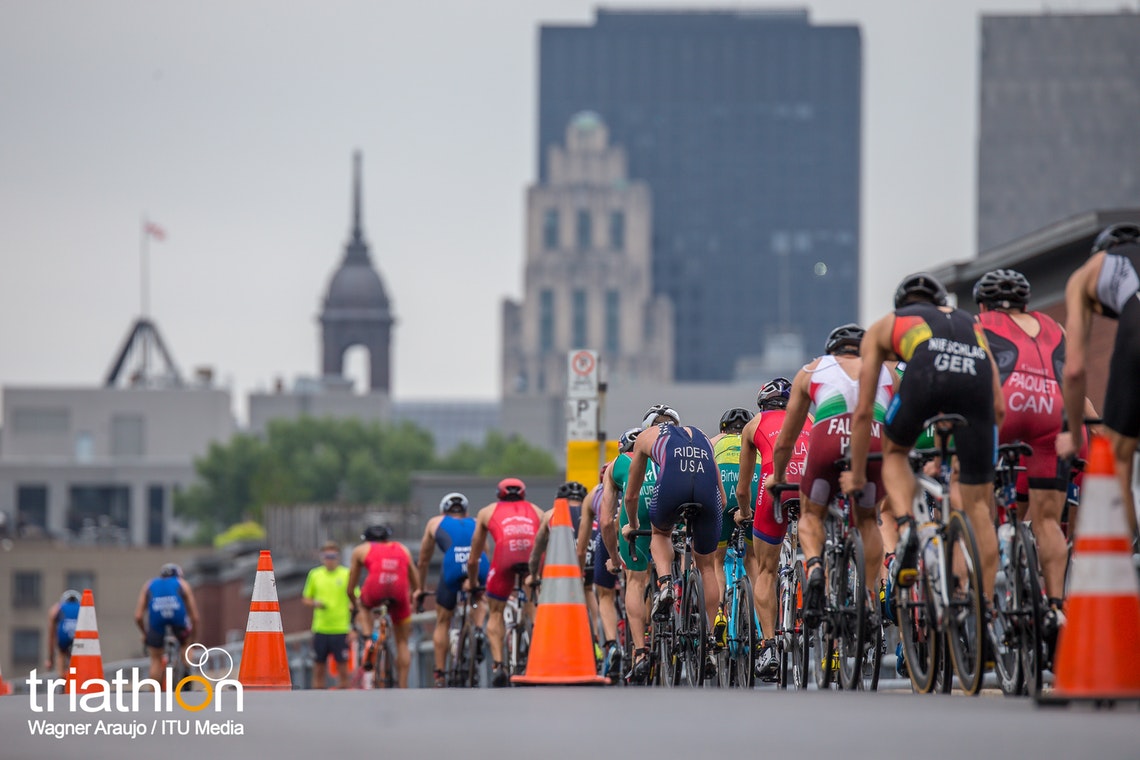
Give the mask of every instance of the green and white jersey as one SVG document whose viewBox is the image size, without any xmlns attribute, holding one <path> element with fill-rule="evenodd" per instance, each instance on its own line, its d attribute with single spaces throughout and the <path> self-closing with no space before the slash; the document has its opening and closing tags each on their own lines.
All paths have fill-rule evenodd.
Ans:
<svg viewBox="0 0 1140 760">
<path fill-rule="evenodd" d="M 809 393 L 814 411 L 814 419 L 817 426 L 824 420 L 852 412 L 857 404 L 859 389 L 858 380 L 849 376 L 839 364 L 834 355 L 824 355 L 819 361 L 814 370 L 807 370 L 811 375 Z M 873 419 L 882 423 L 893 394 L 893 381 L 890 370 L 883 366 L 880 371 L 875 397 Z"/>
</svg>

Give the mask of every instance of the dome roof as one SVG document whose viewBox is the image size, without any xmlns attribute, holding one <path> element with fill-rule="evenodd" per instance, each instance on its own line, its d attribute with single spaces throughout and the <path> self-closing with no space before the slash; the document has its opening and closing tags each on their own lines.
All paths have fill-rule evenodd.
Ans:
<svg viewBox="0 0 1140 760">
<path fill-rule="evenodd" d="M 325 310 L 341 309 L 389 311 L 390 303 L 379 275 L 367 260 L 355 261 L 350 259 L 344 261 L 331 280 L 328 289 L 325 301 Z"/>
</svg>

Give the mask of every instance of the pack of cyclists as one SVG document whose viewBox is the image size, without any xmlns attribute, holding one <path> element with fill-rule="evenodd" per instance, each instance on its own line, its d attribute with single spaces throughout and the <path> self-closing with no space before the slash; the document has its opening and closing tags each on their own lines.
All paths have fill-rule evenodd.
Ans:
<svg viewBox="0 0 1140 760">
<path fill-rule="evenodd" d="M 752 406 L 728 404 L 711 438 L 668 404 L 654 404 L 619 439 L 619 454 L 600 467 L 596 482 L 564 482 L 556 494 L 569 505 L 600 672 L 621 683 L 648 683 L 662 664 L 649 642 L 656 624 L 681 606 L 674 553 L 683 545 L 696 570 L 685 578 L 700 585 L 701 679 L 716 681 L 719 651 L 727 645 L 725 556 L 730 540 L 742 545 L 755 608 L 754 672 L 759 681 L 778 680 L 778 576 L 790 526 L 794 523 L 802 572 L 802 620 L 809 627 L 822 617 L 825 600 L 824 526 L 838 498 L 847 500 L 850 525 L 861 539 L 864 586 L 855 598 L 865 598 L 871 625 L 890 626 L 897 616 L 892 601 L 897 590 L 913 587 L 922 571 L 920 526 L 916 521 L 915 449 L 933 449 L 928 422 L 937 415 L 954 415 L 949 504 L 966 517 L 976 542 L 984 664 L 1011 642 L 995 630 L 995 583 L 1000 568 L 994 485 L 998 445 L 1028 443 L 1016 487 L 1016 510 L 1032 527 L 1046 607 L 1043 635 L 1052 639 L 1065 622 L 1063 607 L 1069 540 L 1062 521 L 1076 461 L 1085 450 L 1088 420 L 1098 415 L 1085 395 L 1091 314 L 1104 314 L 1120 323 L 1110 363 L 1103 429 L 1111 441 L 1129 517 L 1135 517 L 1130 488 L 1140 417 L 1140 225 L 1117 224 L 1098 235 L 1091 258 L 1068 279 L 1066 326 L 1031 308 L 1031 284 L 1021 272 L 1001 268 L 985 273 L 973 287 L 977 315 L 951 305 L 944 285 L 927 272 L 910 275 L 898 284 L 892 310 L 870 325 L 842 324 L 830 332 L 821 352 L 790 379 L 778 377 L 762 385 Z M 480 657 L 490 658 L 491 687 L 507 686 L 504 609 L 520 588 L 529 608 L 538 596 L 552 513 L 527 500 L 526 484 L 514 476 L 499 481 L 495 500 L 471 516 L 464 494 L 448 493 L 425 527 L 417 561 L 384 530 L 373 530 L 353 552 L 349 594 L 355 609 L 386 598 L 399 600 L 389 611 L 397 629 L 399 685 L 407 685 L 407 623 L 412 603 L 436 594 L 435 686 L 449 685 L 444 670 L 456 647 L 448 632 L 459 599 L 469 604 Z M 426 590 L 430 561 L 436 548 L 444 555 L 434 593 Z M 370 570 L 358 603 L 355 588 L 363 569 Z M 907 672 L 900 646 L 897 671 Z"/>
</svg>

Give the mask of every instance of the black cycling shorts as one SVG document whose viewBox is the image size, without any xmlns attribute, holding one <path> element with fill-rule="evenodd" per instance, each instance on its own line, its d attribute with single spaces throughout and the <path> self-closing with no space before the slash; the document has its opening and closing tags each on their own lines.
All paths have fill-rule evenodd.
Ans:
<svg viewBox="0 0 1140 760">
<path fill-rule="evenodd" d="M 156 649 L 164 649 L 165 629 L 149 628 L 145 635 L 145 642 L 146 646 Z M 189 630 L 184 627 L 171 626 L 173 632 L 181 644 L 185 645 L 189 635 Z"/>
<path fill-rule="evenodd" d="M 897 392 L 888 408 L 883 430 L 887 437 L 899 446 L 912 447 L 922 431 L 924 421 L 939 414 L 959 414 L 966 418 L 968 426 L 955 429 L 954 441 L 959 463 L 959 482 L 965 485 L 989 484 L 994 481 L 997 431 L 994 420 L 992 379 L 987 372 L 972 383 L 963 375 L 916 371 L 908 364 Z"/>
<path fill-rule="evenodd" d="M 1106 427 L 1125 437 L 1134 438 L 1140 437 L 1140 351 L 1140 292 L 1127 301 L 1120 314 L 1115 342 L 1110 364 L 1102 418 Z"/>
</svg>

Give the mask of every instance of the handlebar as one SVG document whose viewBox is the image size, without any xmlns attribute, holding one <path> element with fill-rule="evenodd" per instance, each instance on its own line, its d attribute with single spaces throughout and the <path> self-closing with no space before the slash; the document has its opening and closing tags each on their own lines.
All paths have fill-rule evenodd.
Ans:
<svg viewBox="0 0 1140 760">
<path fill-rule="evenodd" d="M 651 537 L 653 532 L 652 530 L 639 529 L 639 530 L 630 531 L 628 541 L 631 559 L 636 562 L 639 560 L 636 549 L 636 539 L 640 537 Z"/>
</svg>

